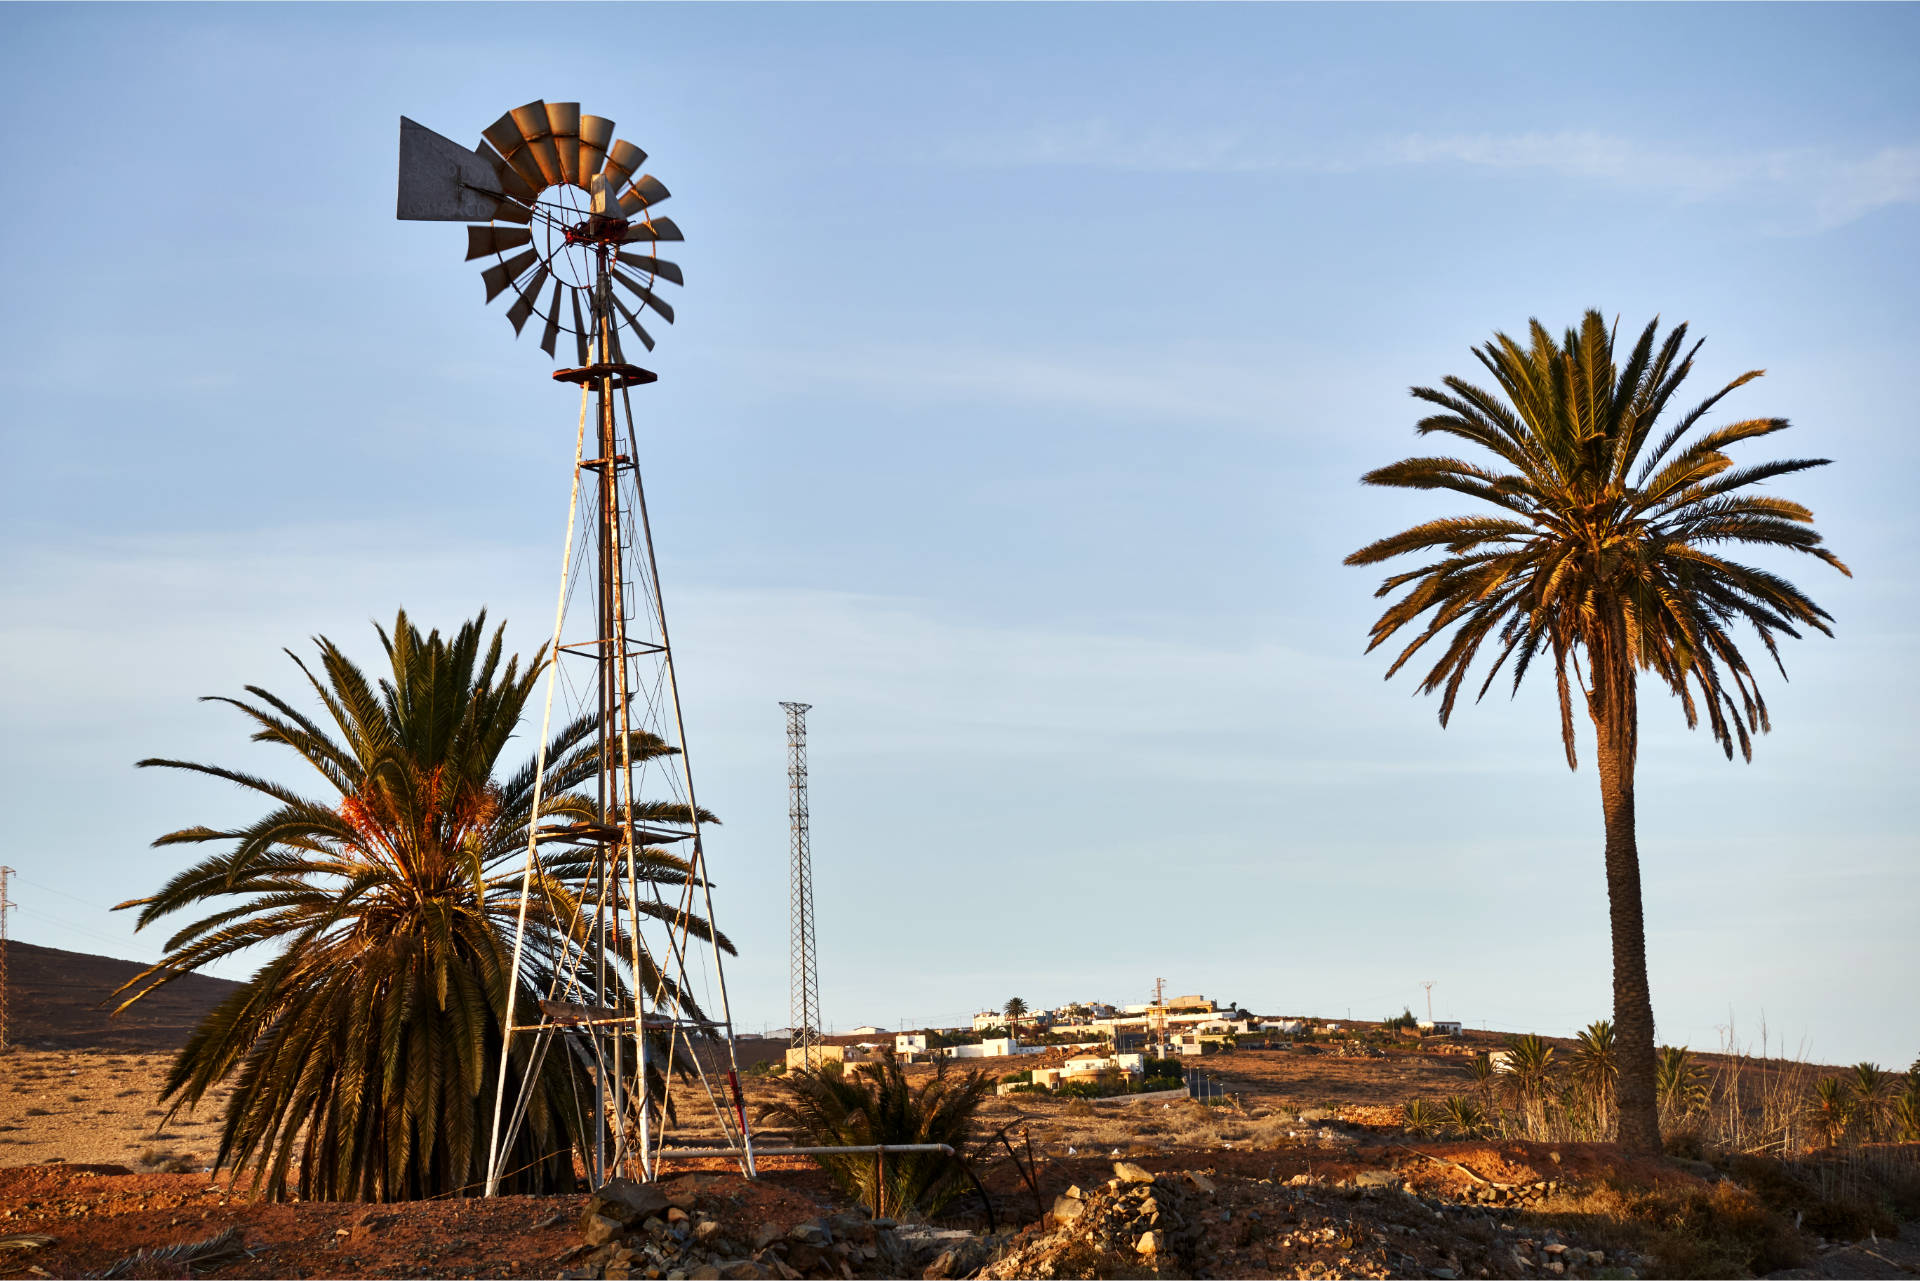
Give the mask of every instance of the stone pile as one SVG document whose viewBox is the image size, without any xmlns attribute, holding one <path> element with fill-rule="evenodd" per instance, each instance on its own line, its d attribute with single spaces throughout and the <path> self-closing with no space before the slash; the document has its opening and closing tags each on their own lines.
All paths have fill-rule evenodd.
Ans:
<svg viewBox="0 0 1920 1281">
<path fill-rule="evenodd" d="M 1093 1188 L 1072 1187 L 1056 1199 L 1045 1220 L 1017 1236 L 1003 1255 L 980 1274 L 987 1278 L 1141 1275 L 1193 1276 L 1193 1257 L 1202 1236 L 1196 1209 L 1200 1198 L 1213 1194 L 1213 1182 L 1198 1172 L 1157 1176 L 1128 1161 L 1116 1162 L 1113 1179 Z"/>
<path fill-rule="evenodd" d="M 702 1206 L 698 1191 L 616 1179 L 590 1197 L 581 1215 L 582 1243 L 559 1276 L 579 1281 L 584 1279 L 670 1281 L 738 1281 L 767 1278 L 795 1281 L 802 1278 L 897 1277 L 917 1272 L 916 1243 L 896 1233 L 894 1221 L 847 1213 L 805 1220 L 784 1231 L 772 1223 L 736 1224 Z M 948 1270 L 966 1261 L 976 1268 L 981 1259 L 963 1260 L 951 1249 Z"/>
</svg>

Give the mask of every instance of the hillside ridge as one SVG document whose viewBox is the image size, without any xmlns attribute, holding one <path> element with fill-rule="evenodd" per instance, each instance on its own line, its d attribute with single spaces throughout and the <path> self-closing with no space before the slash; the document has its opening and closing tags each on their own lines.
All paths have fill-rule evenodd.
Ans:
<svg viewBox="0 0 1920 1281">
<path fill-rule="evenodd" d="M 139 962 L 47 947 L 17 940 L 8 941 L 8 983 L 10 1039 L 17 1046 L 36 1049 L 106 1049 L 120 1052 L 179 1050 L 202 1018 L 239 986 L 233 981 L 196 974 L 181 977 L 118 1016 L 111 1016 L 113 991 L 149 967 Z"/>
</svg>

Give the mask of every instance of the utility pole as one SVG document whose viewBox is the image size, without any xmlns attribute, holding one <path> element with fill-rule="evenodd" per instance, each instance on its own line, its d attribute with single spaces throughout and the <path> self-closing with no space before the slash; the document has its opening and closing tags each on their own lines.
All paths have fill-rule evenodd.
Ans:
<svg viewBox="0 0 1920 1281">
<path fill-rule="evenodd" d="M 1166 1030 L 1167 1026 L 1164 999 L 1164 978 L 1157 977 L 1155 981 L 1153 1009 L 1150 1024 L 1156 1045 L 1155 1052 L 1156 1057 L 1163 1058 L 1167 1057 Z"/>
<path fill-rule="evenodd" d="M 1426 980 L 1421 984 L 1425 990 L 1427 1007 L 1428 1023 L 1433 1023 L 1433 1013 L 1431 999 L 1431 991 L 1436 982 L 1432 980 Z"/>
<path fill-rule="evenodd" d="M 8 982 L 8 909 L 15 906 L 8 896 L 9 879 L 16 871 L 11 867 L 0 865 L 0 1053 L 9 1049 Z"/>
<path fill-rule="evenodd" d="M 790 940 L 790 1049 L 801 1050 L 801 1066 L 810 1070 L 816 1067 L 821 1040 L 819 987 L 811 867 L 805 713 L 811 708 L 807 703 L 785 701 L 780 704 L 787 713 L 788 764 L 790 798 L 791 866 Z"/>
</svg>

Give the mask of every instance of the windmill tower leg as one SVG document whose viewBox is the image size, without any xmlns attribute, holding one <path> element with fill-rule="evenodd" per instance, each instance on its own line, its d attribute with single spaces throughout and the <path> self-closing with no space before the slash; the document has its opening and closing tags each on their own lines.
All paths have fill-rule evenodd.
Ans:
<svg viewBox="0 0 1920 1281">
<path fill-rule="evenodd" d="M 797 702 L 781 702 L 787 714 L 791 849 L 790 939 L 790 1048 L 801 1050 L 802 1067 L 810 1070 L 818 1066 L 820 1031 L 820 1003 L 811 872 L 810 827 L 805 713 L 811 705 Z"/>
<path fill-rule="evenodd" d="M 0 1052 L 6 1051 L 10 1044 L 8 992 L 8 975 L 9 909 L 17 905 L 8 898 L 9 880 L 16 870 L 7 866 L 0 866 Z"/>
</svg>

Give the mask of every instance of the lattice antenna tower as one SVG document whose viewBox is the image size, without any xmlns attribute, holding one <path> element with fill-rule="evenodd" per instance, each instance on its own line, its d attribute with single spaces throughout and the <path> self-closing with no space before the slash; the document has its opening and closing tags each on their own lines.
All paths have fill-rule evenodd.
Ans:
<svg viewBox="0 0 1920 1281">
<path fill-rule="evenodd" d="M 817 1066 L 818 1048 L 822 1040 L 814 905 L 811 869 L 808 775 L 805 715 L 811 705 L 797 702 L 781 702 L 787 714 L 787 729 L 791 858 L 790 941 L 790 1049 L 800 1050 L 802 1066 L 811 1069 Z"/>
<path fill-rule="evenodd" d="M 0 864 L 0 1051 L 5 1051 L 10 1046 L 8 989 L 9 909 L 18 905 L 11 901 L 8 893 L 10 877 L 15 874 L 15 869 Z"/>
<path fill-rule="evenodd" d="M 675 312 L 655 287 L 683 283 L 680 267 L 652 255 L 659 243 L 684 239 L 672 220 L 655 212 L 669 192 L 640 168 L 646 153 L 614 135 L 613 121 L 581 113 L 578 104 L 535 101 L 501 115 L 472 150 L 402 117 L 398 217 L 467 223 L 467 260 L 482 260 L 486 301 L 511 295 L 507 318 L 517 335 L 533 317 L 543 320 L 541 348 L 554 356 L 562 333 L 571 336 L 577 364 L 552 376 L 579 389 L 579 418 L 533 794 L 534 813 L 521 866 L 489 868 L 488 894 L 496 912 L 514 912 L 513 974 L 494 1084 L 486 1192 L 512 1191 L 515 1172 L 552 1154 L 535 1151 L 524 1120 L 537 1090 L 552 1090 L 555 1073 L 593 1119 L 591 1150 L 579 1153 L 594 1187 L 616 1176 L 655 1178 L 662 1159 L 694 1153 L 733 1155 L 751 1177 L 755 1155 L 741 1091 L 706 849 L 640 467 L 641 455 L 629 391 L 658 379 L 623 355 L 623 339 L 655 348 L 640 313 L 671 323 Z"/>
</svg>

